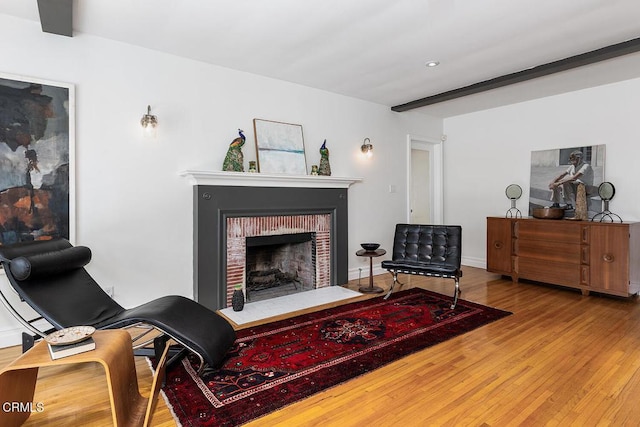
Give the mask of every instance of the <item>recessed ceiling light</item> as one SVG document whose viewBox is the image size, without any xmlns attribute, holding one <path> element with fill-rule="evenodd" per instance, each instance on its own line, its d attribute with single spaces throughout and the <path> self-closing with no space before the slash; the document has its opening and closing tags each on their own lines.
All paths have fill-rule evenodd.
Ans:
<svg viewBox="0 0 640 427">
<path fill-rule="evenodd" d="M 426 63 L 426 67 L 431 68 L 438 66 L 440 64 L 439 61 L 431 60 L 433 61 L 429 61 Z"/>
</svg>

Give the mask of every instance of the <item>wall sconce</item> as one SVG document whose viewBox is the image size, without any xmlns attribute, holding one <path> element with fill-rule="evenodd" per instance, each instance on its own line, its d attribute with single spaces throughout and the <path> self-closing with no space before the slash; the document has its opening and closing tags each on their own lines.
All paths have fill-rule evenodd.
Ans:
<svg viewBox="0 0 640 427">
<path fill-rule="evenodd" d="M 151 114 L 151 108 L 149 104 L 147 114 L 143 115 L 143 116 L 140 122 L 143 128 L 143 132 L 145 136 L 152 137 L 156 137 L 156 129 L 158 125 L 158 121 L 156 116 Z"/>
<path fill-rule="evenodd" d="M 369 138 L 365 138 L 361 147 L 361 150 L 364 155 L 368 158 L 372 157 L 372 154 L 373 146 L 371 143 Z"/>
</svg>

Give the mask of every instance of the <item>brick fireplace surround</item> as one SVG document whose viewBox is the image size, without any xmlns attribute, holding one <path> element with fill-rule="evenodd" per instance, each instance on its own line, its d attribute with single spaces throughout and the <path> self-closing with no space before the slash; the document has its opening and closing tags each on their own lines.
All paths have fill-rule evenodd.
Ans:
<svg viewBox="0 0 640 427">
<path fill-rule="evenodd" d="M 243 250 L 227 253 L 228 249 L 242 247 L 247 235 L 261 235 L 304 232 L 314 232 L 316 240 L 316 287 L 344 284 L 348 282 L 348 212 L 347 191 L 349 186 L 362 179 L 335 177 L 270 175 L 255 173 L 210 172 L 187 171 L 179 173 L 193 185 L 194 215 L 194 299 L 212 310 L 224 308 L 230 304 L 228 287 L 245 280 L 245 262 L 236 262 L 236 256 Z M 255 227 L 260 222 L 267 225 L 263 227 Z"/>
<path fill-rule="evenodd" d="M 229 217 L 226 221 L 226 294 L 226 305 L 230 306 L 235 284 L 244 284 L 246 280 L 246 256 L 247 248 L 246 241 L 247 237 L 262 236 L 268 236 L 309 232 L 315 232 L 316 263 L 315 274 L 315 289 L 331 285 L 330 255 L 331 251 L 331 214 L 312 214 L 310 215 L 285 215 L 242 217 Z"/>
</svg>

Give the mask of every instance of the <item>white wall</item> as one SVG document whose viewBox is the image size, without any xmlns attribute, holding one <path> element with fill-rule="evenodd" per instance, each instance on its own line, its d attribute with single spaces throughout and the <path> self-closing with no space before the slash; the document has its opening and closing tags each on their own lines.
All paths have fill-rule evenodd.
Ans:
<svg viewBox="0 0 640 427">
<path fill-rule="evenodd" d="M 246 131 L 245 166 L 256 157 L 252 121 L 257 118 L 302 124 L 309 166 L 319 162 L 319 146 L 327 138 L 333 175 L 365 178 L 349 190 L 350 253 L 354 254 L 362 241 L 376 241 L 390 249 L 394 223 L 406 220 L 406 139 L 408 134 L 440 139 L 443 121 L 414 113 L 394 113 L 387 107 L 271 79 L 218 67 L 82 34 L 69 38 L 42 33 L 39 24 L 0 15 L 0 72 L 74 84 L 76 89 L 77 242 L 93 249 L 93 260 L 87 269 L 102 286 L 115 286 L 115 300 L 128 307 L 168 293 L 192 296 L 192 188 L 177 173 L 184 170 L 220 170 L 228 146 L 240 127 Z M 6 310 L 0 308 L 0 346 L 16 343 L 20 328 Z M 159 122 L 157 141 L 142 139 L 139 121 L 149 103 Z M 358 148 L 366 136 L 374 145 L 374 157 L 369 161 L 362 161 Z M 351 254 L 349 261 L 352 278 L 367 261 Z M 397 187 L 397 193 L 388 193 L 390 183 Z"/>
<path fill-rule="evenodd" d="M 610 209 L 627 221 L 640 221 L 640 199 L 637 191 L 640 174 L 637 167 L 637 159 L 640 155 L 640 78 L 617 83 L 446 119 L 444 125 L 447 138 L 445 145 L 445 222 L 461 224 L 463 228 L 463 252 L 465 264 L 484 267 L 486 260 L 486 216 L 504 216 L 511 204 L 505 195 L 505 189 L 511 182 L 523 187 L 523 196 L 518 202 L 518 207 L 526 217 L 528 209 L 531 151 L 555 148 L 606 144 L 605 180 L 612 182 L 616 189 L 616 196 L 610 203 Z"/>
</svg>

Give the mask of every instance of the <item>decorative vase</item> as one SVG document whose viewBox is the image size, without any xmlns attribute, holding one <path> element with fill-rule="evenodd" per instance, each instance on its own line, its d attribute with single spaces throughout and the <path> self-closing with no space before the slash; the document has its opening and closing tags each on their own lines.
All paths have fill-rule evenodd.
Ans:
<svg viewBox="0 0 640 427">
<path fill-rule="evenodd" d="M 237 289 L 233 291 L 232 300 L 232 307 L 234 311 L 242 311 L 244 307 L 245 302 L 244 295 L 243 291 L 241 289 Z"/>
</svg>

